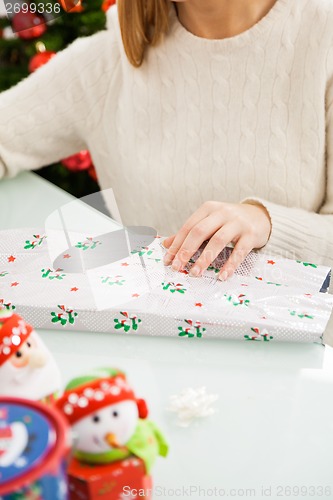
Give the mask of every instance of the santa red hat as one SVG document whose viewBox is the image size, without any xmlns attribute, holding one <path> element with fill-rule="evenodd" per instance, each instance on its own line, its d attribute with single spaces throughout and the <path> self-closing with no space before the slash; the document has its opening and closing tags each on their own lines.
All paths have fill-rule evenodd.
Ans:
<svg viewBox="0 0 333 500">
<path fill-rule="evenodd" d="M 20 316 L 11 312 L 12 311 L 0 310 L 0 366 L 2 365 L 21 348 L 23 343 L 25 343 L 29 336 L 33 330 L 33 327 L 25 322 Z"/>
<path fill-rule="evenodd" d="M 71 425 L 88 415 L 92 414 L 103 408 L 122 401 L 126 401 L 130 400 L 135 402 L 138 408 L 139 418 L 146 418 L 148 414 L 148 410 L 144 400 L 136 398 L 133 391 L 127 383 L 125 374 L 118 370 L 112 369 L 108 369 L 90 376 L 76 378 L 68 384 L 64 393 L 55 403 L 58 408 L 67 418 Z"/>
</svg>

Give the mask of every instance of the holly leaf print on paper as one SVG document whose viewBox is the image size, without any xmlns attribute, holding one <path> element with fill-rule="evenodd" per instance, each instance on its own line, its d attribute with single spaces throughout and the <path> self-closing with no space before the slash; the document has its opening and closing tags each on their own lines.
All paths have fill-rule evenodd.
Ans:
<svg viewBox="0 0 333 500">
<path fill-rule="evenodd" d="M 124 317 L 122 318 L 115 318 L 114 320 L 115 326 L 114 324 L 115 329 L 120 330 L 118 329 L 123 329 L 126 333 L 131 330 L 136 331 L 138 330 L 139 323 L 141 323 L 141 319 L 139 319 L 137 315 L 133 314 L 132 315 L 127 311 L 120 311 L 120 314 Z"/>
<path fill-rule="evenodd" d="M 194 337 L 198 338 L 202 338 L 203 333 L 207 330 L 203 327 L 200 321 L 193 321 L 190 319 L 184 319 L 185 322 L 188 326 L 185 327 L 181 326 L 178 327 L 178 336 L 181 337 L 194 338 Z"/>
<path fill-rule="evenodd" d="M 183 294 L 185 293 L 187 289 L 181 283 L 167 282 L 162 282 L 162 284 L 163 290 L 167 290 L 172 293 L 178 292 L 179 293 Z"/>
<path fill-rule="evenodd" d="M 34 240 L 26 240 L 25 243 L 24 249 L 34 249 L 37 247 L 41 246 L 47 237 L 46 235 L 41 235 L 43 236 L 36 234 L 38 235 L 33 235 Z"/>
<path fill-rule="evenodd" d="M 58 305 L 58 310 L 59 308 L 61 312 L 51 312 L 52 319 L 52 323 L 59 323 L 62 325 L 60 326 L 65 326 L 67 323 L 71 325 L 75 324 L 75 319 L 78 315 L 79 314 L 72 309 L 68 308 L 67 308 L 63 305 Z"/>
</svg>

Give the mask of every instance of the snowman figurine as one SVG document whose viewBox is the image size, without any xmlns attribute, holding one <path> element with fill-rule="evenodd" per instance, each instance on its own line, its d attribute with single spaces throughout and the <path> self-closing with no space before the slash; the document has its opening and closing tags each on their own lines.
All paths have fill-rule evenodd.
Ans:
<svg viewBox="0 0 333 500">
<path fill-rule="evenodd" d="M 48 402 L 52 401 L 56 392 L 60 389 L 61 383 L 59 370 L 52 356 L 34 329 L 19 316 L 11 311 L 4 310 L 0 310 L 0 396 L 11 396 Z"/>
<path fill-rule="evenodd" d="M 144 400 L 136 398 L 132 389 L 128 384 L 124 373 L 115 369 L 102 369 L 92 374 L 74 379 L 68 384 L 62 397 L 56 401 L 56 405 L 67 418 L 72 427 L 74 442 L 74 455 L 79 461 L 95 464 L 108 463 L 125 459 L 132 454 L 140 458 L 144 461 L 148 474 L 158 454 L 166 457 L 168 447 L 163 436 L 154 423 L 146 419 L 148 413 L 146 404 Z"/>
</svg>

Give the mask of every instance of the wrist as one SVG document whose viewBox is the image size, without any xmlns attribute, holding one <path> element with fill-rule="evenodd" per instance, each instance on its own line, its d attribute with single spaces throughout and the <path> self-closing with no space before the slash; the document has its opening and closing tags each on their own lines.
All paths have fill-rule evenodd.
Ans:
<svg viewBox="0 0 333 500">
<path fill-rule="evenodd" d="M 241 204 L 250 205 L 255 207 L 260 210 L 261 213 L 265 216 L 268 223 L 267 232 L 268 234 L 266 242 L 259 248 L 261 248 L 266 245 L 270 238 L 272 230 L 272 222 L 271 217 L 268 210 L 267 209 L 260 201 L 251 199 L 247 199 L 243 201 L 242 200 Z"/>
</svg>

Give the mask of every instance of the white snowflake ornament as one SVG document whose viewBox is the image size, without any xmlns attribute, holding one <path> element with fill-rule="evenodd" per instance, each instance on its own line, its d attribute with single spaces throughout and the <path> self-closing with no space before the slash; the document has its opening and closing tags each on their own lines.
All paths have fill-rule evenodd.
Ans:
<svg viewBox="0 0 333 500">
<path fill-rule="evenodd" d="M 211 404 L 217 400 L 219 396 L 215 394 L 207 394 L 205 386 L 197 389 L 191 388 L 184 389 L 179 395 L 171 395 L 170 400 L 171 404 L 167 410 L 177 413 L 178 418 L 177 425 L 184 427 L 188 427 L 195 418 L 203 418 L 214 414 L 215 412 L 214 408 L 211 408 Z"/>
</svg>

